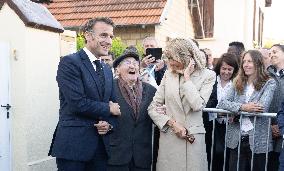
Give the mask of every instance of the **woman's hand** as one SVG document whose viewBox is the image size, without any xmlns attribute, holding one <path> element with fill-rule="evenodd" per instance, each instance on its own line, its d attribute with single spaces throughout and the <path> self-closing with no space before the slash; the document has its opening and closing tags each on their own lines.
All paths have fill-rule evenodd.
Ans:
<svg viewBox="0 0 284 171">
<path fill-rule="evenodd" d="M 185 69 L 183 74 L 186 81 L 190 79 L 191 74 L 194 72 L 195 68 L 195 62 L 193 58 L 190 58 L 190 62 L 186 69 Z"/>
<path fill-rule="evenodd" d="M 241 105 L 241 109 L 242 111 L 251 112 L 251 113 L 253 112 L 260 113 L 264 111 L 264 109 L 263 105 L 262 105 L 258 103 L 252 102 L 248 102 L 250 103 L 243 104 Z"/>
<path fill-rule="evenodd" d="M 182 139 L 186 138 L 187 131 L 186 131 L 185 127 L 180 124 L 176 122 L 174 123 L 172 128 L 174 132 L 179 138 L 184 138 Z"/>
</svg>

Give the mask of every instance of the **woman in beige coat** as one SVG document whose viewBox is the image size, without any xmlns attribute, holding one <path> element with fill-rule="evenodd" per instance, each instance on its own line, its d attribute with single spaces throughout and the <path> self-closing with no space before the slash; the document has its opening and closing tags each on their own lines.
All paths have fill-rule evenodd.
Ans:
<svg viewBox="0 0 284 171">
<path fill-rule="evenodd" d="M 192 40 L 180 39 L 173 39 L 167 46 L 164 52 L 165 57 L 168 59 L 168 65 L 169 69 L 165 74 L 152 102 L 148 109 L 150 117 L 160 129 L 162 131 L 160 136 L 157 166 L 157 171 L 204 171 L 208 170 L 207 165 L 205 138 L 205 131 L 202 118 L 202 110 L 205 106 L 208 100 L 215 82 L 215 74 L 213 71 L 206 69 L 206 60 L 204 54 L 200 52 L 200 51 Z M 190 142 L 189 137 L 191 137 L 194 136 L 194 143 Z"/>
</svg>

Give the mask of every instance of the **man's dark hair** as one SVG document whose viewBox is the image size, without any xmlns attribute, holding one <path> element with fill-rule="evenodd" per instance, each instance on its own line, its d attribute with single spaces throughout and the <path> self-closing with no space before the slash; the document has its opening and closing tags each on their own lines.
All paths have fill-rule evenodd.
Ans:
<svg viewBox="0 0 284 171">
<path fill-rule="evenodd" d="M 84 24 L 81 28 L 81 32 L 84 33 L 90 31 L 92 31 L 94 25 L 98 22 L 103 22 L 112 26 L 112 27 L 116 27 L 115 26 L 114 22 L 109 18 L 107 17 L 96 17 L 98 18 L 91 19 L 86 22 L 85 25 Z"/>
<path fill-rule="evenodd" d="M 284 45 L 279 44 L 275 44 L 270 48 L 274 47 L 278 47 L 283 53 L 284 51 Z"/>
<path fill-rule="evenodd" d="M 91 19 L 86 22 L 85 25 L 82 26 L 80 30 L 83 34 L 84 36 L 84 33 L 88 32 L 92 32 L 93 30 L 94 25 L 98 22 L 103 22 L 112 26 L 112 27 L 116 27 L 115 26 L 114 22 L 109 18 L 107 17 L 96 17 L 98 18 Z M 85 43 L 87 43 L 86 39 L 85 38 Z"/>
<path fill-rule="evenodd" d="M 245 51 L 245 48 L 243 43 L 242 42 L 234 41 L 230 43 L 229 42 L 229 46 L 233 46 L 237 47 L 238 50 L 242 52 Z"/>
</svg>

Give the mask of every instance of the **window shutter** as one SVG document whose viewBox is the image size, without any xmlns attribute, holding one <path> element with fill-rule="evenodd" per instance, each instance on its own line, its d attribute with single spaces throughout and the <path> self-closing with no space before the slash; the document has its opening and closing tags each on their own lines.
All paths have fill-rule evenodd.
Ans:
<svg viewBox="0 0 284 171">
<path fill-rule="evenodd" d="M 195 33 L 195 37 L 196 39 L 211 38 L 214 36 L 214 0 L 189 0 L 189 6 L 191 13 L 194 31 Z"/>
<path fill-rule="evenodd" d="M 203 3 L 204 3 L 203 6 L 203 19 L 204 33 L 206 38 L 212 38 L 214 35 L 214 0 L 204 0 Z"/>
</svg>

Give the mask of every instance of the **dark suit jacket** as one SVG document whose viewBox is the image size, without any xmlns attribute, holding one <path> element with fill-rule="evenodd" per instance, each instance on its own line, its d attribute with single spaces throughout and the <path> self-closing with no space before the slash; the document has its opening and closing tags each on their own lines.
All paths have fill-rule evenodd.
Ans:
<svg viewBox="0 0 284 171">
<path fill-rule="evenodd" d="M 113 85 L 112 72 L 109 67 L 102 63 L 105 79 L 105 87 L 99 87 L 98 80 L 99 82 L 98 76 L 94 69 L 92 64 L 87 55 L 82 49 L 76 53 L 63 57 L 59 64 L 56 78 L 58 83 L 60 104 L 59 116 L 59 120 L 56 132 L 55 131 L 53 142 L 51 146 L 51 155 L 58 158 L 79 161 L 87 161 L 92 159 L 96 150 L 99 136 L 97 129 L 92 125 L 101 120 L 106 121 L 115 126 L 116 118 L 110 114 L 109 101 L 115 101 L 115 94 Z M 109 154 L 109 135 L 102 135 L 106 150 Z M 102 95 L 102 88 L 106 89 Z"/>
<path fill-rule="evenodd" d="M 128 104 L 125 100 L 121 93 L 116 80 L 114 81 L 115 87 L 117 94 L 117 102 L 119 103 L 121 112 L 121 117 L 118 118 L 118 123 L 117 130 L 113 132 L 110 136 L 110 148 L 111 156 L 108 163 L 111 165 L 123 165 L 129 163 L 133 157 L 136 166 L 144 168 L 150 168 L 152 160 L 152 121 L 148 114 L 147 109 L 151 102 L 154 95 L 155 95 L 156 89 L 149 84 L 143 83 L 142 101 L 140 107 L 139 115 L 137 120 L 134 119 L 134 113 L 132 108 Z"/>
<path fill-rule="evenodd" d="M 217 94 L 217 80 L 213 86 L 213 89 L 209 99 L 206 105 L 206 108 L 214 108 L 216 107 L 218 103 Z M 206 131 L 207 131 L 208 127 L 211 127 L 212 126 L 210 122 L 209 121 L 209 114 L 207 112 L 203 112 L 203 120 Z M 212 131 L 212 127 L 211 130 L 209 131 Z"/>
</svg>

